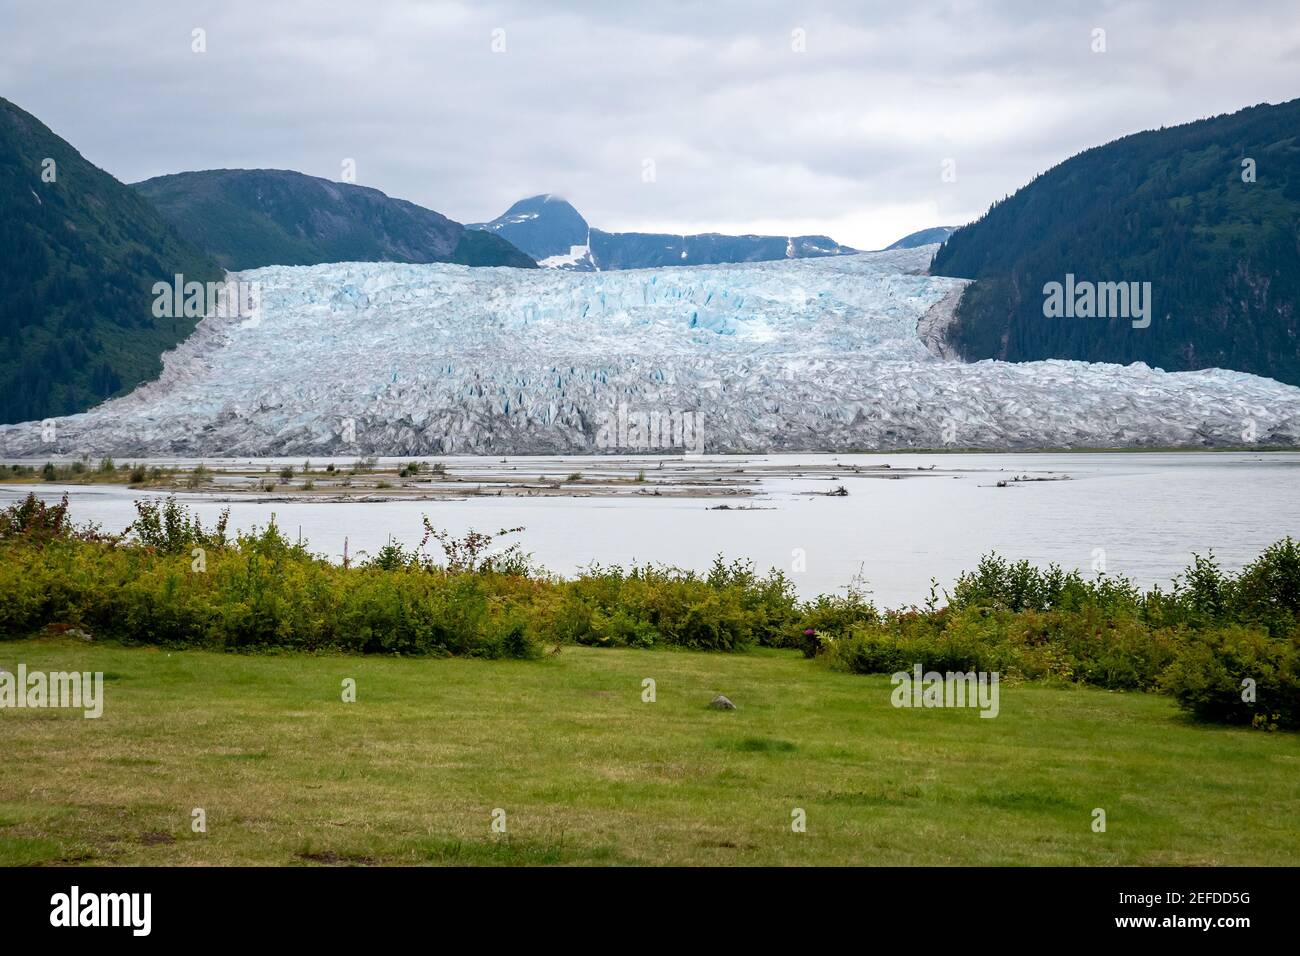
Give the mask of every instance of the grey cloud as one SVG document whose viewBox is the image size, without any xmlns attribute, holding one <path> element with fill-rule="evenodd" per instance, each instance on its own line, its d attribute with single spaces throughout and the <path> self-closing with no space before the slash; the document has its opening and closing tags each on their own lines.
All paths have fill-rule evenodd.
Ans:
<svg viewBox="0 0 1300 956">
<path fill-rule="evenodd" d="M 1270 0 L 1245 7 L 1200 2 L 1051 5 L 1038 2 L 898 4 L 677 3 L 639 4 L 224 2 L 120 2 L 9 5 L 0 42 L 0 91 L 48 123 L 94 161 L 127 182 L 182 169 L 271 166 L 337 178 L 344 158 L 356 159 L 360 181 L 466 221 L 490 218 L 526 193 L 564 193 L 595 223 L 614 229 L 817 231 L 868 249 L 924 226 L 969 220 L 1041 171 L 1082 149 L 1133 131 L 1296 96 L 1294 57 L 1300 31 L 1291 3 Z M 191 29 L 207 30 L 208 53 L 191 53 Z M 1088 48 L 1094 26 L 1108 31 L 1105 55 Z M 940 182 L 940 162 L 956 159 L 958 182 Z M 807 53 L 791 50 L 791 30 L 806 30 Z M 655 160 L 657 182 L 641 182 L 641 163 Z M 490 51 L 494 29 L 505 30 L 506 53 Z"/>
</svg>

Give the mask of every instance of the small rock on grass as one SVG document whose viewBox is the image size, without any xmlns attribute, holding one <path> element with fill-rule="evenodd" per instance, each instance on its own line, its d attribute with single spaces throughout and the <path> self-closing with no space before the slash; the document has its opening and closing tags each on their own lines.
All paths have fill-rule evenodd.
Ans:
<svg viewBox="0 0 1300 956">
<path fill-rule="evenodd" d="M 726 696 L 719 694 L 710 702 L 709 707 L 714 709 L 723 710 L 735 710 L 736 706 Z"/>
</svg>

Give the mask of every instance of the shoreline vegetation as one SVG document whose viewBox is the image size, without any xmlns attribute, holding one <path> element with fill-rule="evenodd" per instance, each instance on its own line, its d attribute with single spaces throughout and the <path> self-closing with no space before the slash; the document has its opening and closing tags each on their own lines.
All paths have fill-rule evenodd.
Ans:
<svg viewBox="0 0 1300 956">
<path fill-rule="evenodd" d="M 1169 588 L 1142 591 L 1125 578 L 1034 566 L 989 554 L 942 596 L 934 584 L 925 605 L 883 611 L 859 588 L 802 602 L 780 570 L 758 575 L 750 563 L 718 559 L 706 574 L 656 565 L 590 566 L 571 579 L 538 568 L 516 539 L 523 527 L 455 538 L 424 520 L 424 539 L 414 550 L 392 543 L 338 565 L 287 539 L 273 522 L 230 537 L 225 514 L 207 528 L 175 498 L 136 501 L 137 519 L 119 535 L 69 521 L 66 501 L 49 505 L 32 494 L 0 513 L 0 640 L 73 632 L 122 644 L 235 651 L 281 650 L 531 659 L 554 655 L 573 645 L 739 652 L 760 648 L 796 649 L 816 664 L 855 674 L 876 675 L 912 671 L 998 672 L 1004 680 L 1165 693 L 1198 719 L 1272 729 L 1300 727 L 1300 543 L 1284 537 L 1235 575 L 1222 571 L 1212 556 L 1196 556 Z"/>
</svg>

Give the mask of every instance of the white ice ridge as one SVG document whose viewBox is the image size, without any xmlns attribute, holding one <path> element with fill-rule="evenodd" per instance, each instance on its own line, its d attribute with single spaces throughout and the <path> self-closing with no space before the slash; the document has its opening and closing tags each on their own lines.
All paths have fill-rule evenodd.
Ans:
<svg viewBox="0 0 1300 956">
<path fill-rule="evenodd" d="M 375 263 L 263 268 L 236 277 L 261 287 L 255 319 L 206 318 L 192 337 L 165 357 L 161 379 L 95 409 L 46 424 L 28 423 L 0 428 L 0 456 L 68 455 L 524 454 L 643 450 L 631 444 L 610 448 L 600 429 L 615 415 L 693 413 L 707 452 L 972 447 L 995 448 L 1231 445 L 1297 442 L 1300 437 L 1300 389 L 1251 375 L 1220 370 L 1170 374 L 1145 367 L 1059 362 L 965 364 L 936 357 L 920 341 L 917 321 L 933 307 L 950 305 L 963 281 L 924 275 L 932 247 L 849 256 L 595 273 Z"/>
</svg>

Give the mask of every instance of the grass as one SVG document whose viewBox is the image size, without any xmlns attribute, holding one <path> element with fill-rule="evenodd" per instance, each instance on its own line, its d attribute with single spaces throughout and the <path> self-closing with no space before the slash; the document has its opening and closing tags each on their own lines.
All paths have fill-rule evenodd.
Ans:
<svg viewBox="0 0 1300 956">
<path fill-rule="evenodd" d="M 0 664 L 9 669 L 105 671 L 105 716 L 88 721 L 72 710 L 0 710 L 5 772 L 0 775 L 0 864 L 985 864 L 1108 865 L 1294 864 L 1300 860 L 1300 750 L 1297 735 L 1191 723 L 1163 696 L 1004 683 L 999 718 L 982 720 L 974 710 L 894 710 L 887 678 L 839 674 L 784 650 L 723 654 L 570 647 L 541 661 L 230 654 L 126 647 L 49 637 L 0 643 Z M 191 810 L 206 810 L 207 834 L 191 832 Z M 715 712 L 706 704 L 724 692 L 739 709 Z M 793 809 L 807 811 L 807 833 L 791 832 Z M 357 703 L 341 702 L 343 679 L 356 680 Z M 1095 807 L 1107 811 L 1107 832 L 1090 830 Z M 642 680 L 655 679 L 657 702 L 642 703 Z M 492 833 L 492 812 L 505 809 L 507 833 Z"/>
</svg>

